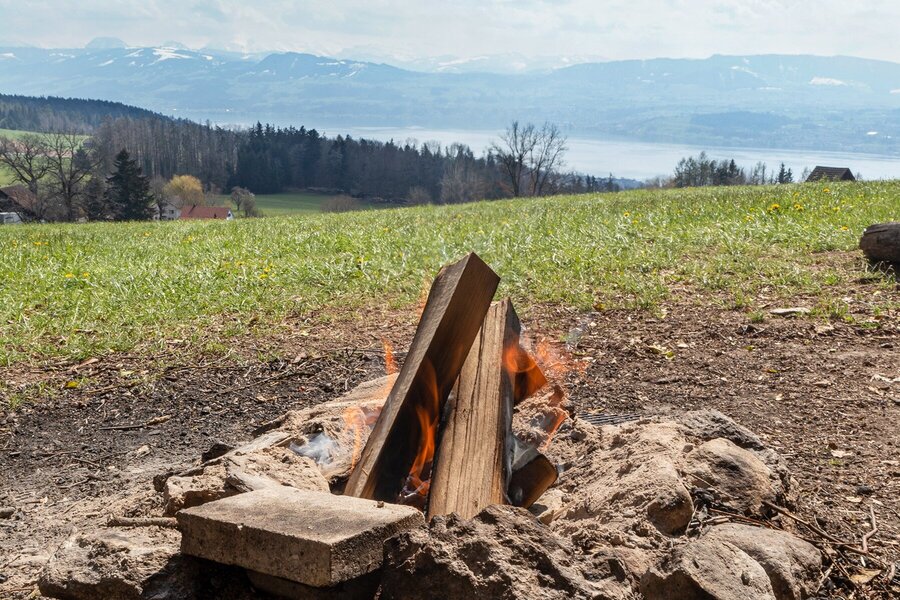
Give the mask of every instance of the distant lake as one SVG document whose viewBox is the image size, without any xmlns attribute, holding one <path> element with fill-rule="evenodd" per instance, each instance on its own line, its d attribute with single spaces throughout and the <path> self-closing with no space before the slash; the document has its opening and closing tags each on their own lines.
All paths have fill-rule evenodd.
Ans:
<svg viewBox="0 0 900 600">
<path fill-rule="evenodd" d="M 739 165 L 749 169 L 760 161 L 777 170 L 781 162 L 793 170 L 796 179 L 806 167 L 812 169 L 815 165 L 848 167 L 866 179 L 889 179 L 900 178 L 900 157 L 867 154 L 794 150 L 702 147 L 685 145 L 593 139 L 569 136 L 565 168 L 592 175 L 605 176 L 611 172 L 614 176 L 642 180 L 658 175 L 670 175 L 681 158 L 705 151 L 714 159 L 733 158 Z M 401 143 L 413 138 L 418 142 L 436 141 L 445 146 L 455 142 L 465 143 L 478 155 L 488 148 L 492 140 L 497 140 L 499 132 L 410 128 L 352 128 L 340 131 L 325 129 L 325 133 L 330 136 L 349 132 L 352 136 Z"/>
</svg>

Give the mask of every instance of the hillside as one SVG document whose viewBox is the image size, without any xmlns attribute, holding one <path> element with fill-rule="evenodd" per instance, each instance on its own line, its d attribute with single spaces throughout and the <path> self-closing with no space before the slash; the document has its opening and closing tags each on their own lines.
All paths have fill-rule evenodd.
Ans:
<svg viewBox="0 0 900 600">
<path fill-rule="evenodd" d="M 0 130 L 17 130 L 37 132 L 62 131 L 82 133 L 90 133 L 107 119 L 125 117 L 136 119 L 165 119 L 168 118 L 148 110 L 116 102 L 92 99 L 11 95 L 0 94 Z"/>
<path fill-rule="evenodd" d="M 582 64 L 554 70 L 516 74 L 417 72 L 382 64 L 291 53 L 245 56 L 226 52 L 172 48 L 101 47 L 59 50 L 28 48 L 0 48 L 0 91 L 98 98 L 139 105 L 166 114 L 219 122 L 248 124 L 259 119 L 283 124 L 301 122 L 319 127 L 408 126 L 496 130 L 512 120 L 555 121 L 573 133 L 681 143 L 900 153 L 900 64 L 858 58 L 774 55 L 758 56 L 714 56 L 704 60 L 676 59 L 637 60 Z"/>
</svg>

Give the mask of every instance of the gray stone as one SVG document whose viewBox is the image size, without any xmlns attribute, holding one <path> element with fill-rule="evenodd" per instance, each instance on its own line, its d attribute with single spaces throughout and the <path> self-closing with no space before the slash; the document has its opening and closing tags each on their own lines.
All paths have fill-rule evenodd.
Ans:
<svg viewBox="0 0 900 600">
<path fill-rule="evenodd" d="M 689 543 L 668 556 L 661 565 L 652 568 L 641 578 L 640 589 L 647 600 L 775 600 L 775 596 L 768 576 L 761 565 L 737 547 L 729 542 L 712 540 L 705 537 Z"/>
<path fill-rule="evenodd" d="M 761 439 L 750 430 L 740 425 L 719 411 L 711 409 L 688 412 L 678 419 L 690 435 L 708 441 L 717 438 L 724 438 L 745 449 L 761 450 L 765 448 Z"/>
<path fill-rule="evenodd" d="M 280 487 L 250 492 L 180 511 L 176 516 L 182 533 L 182 552 L 226 564 L 236 565 L 262 573 L 317 587 L 329 587 L 380 568 L 383 558 L 383 544 L 386 539 L 400 532 L 425 523 L 422 513 L 414 508 L 319 492 Z"/>
<path fill-rule="evenodd" d="M 761 514 L 763 510 L 763 501 L 776 502 L 779 494 L 776 489 L 777 476 L 754 454 L 723 438 L 717 438 L 703 444 L 689 453 L 684 469 L 685 473 L 696 487 L 714 489 L 733 508 L 748 514 Z"/>
<path fill-rule="evenodd" d="M 775 595 L 778 600 L 798 600 L 812 596 L 816 591 L 821 570 L 822 562 L 821 552 L 812 545 L 785 531 L 764 528 L 734 523 L 728 523 L 713 528 L 704 539 L 730 543 L 739 548 L 761 565 L 769 577 Z"/>
</svg>

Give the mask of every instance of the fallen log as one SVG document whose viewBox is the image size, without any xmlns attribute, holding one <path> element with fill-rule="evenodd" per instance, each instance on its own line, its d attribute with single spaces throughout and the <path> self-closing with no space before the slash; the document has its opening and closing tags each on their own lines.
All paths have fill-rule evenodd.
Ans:
<svg viewBox="0 0 900 600">
<path fill-rule="evenodd" d="M 471 253 L 458 262 L 443 268 L 433 283 L 417 330 L 402 368 L 345 489 L 345 495 L 395 502 L 409 478 L 425 479 L 422 469 L 430 469 L 429 444 L 432 452 L 438 419 L 491 303 L 500 278 L 476 255 Z"/>
<path fill-rule="evenodd" d="M 506 463 L 511 429 L 515 374 L 505 370 L 504 359 L 507 349 L 518 349 L 521 326 L 509 298 L 491 306 L 460 373 L 459 379 L 445 416 L 431 481 L 427 514 L 429 519 L 434 516 L 455 513 L 466 519 L 472 518 L 488 505 L 504 503 L 508 470 Z"/>
<path fill-rule="evenodd" d="M 900 222 L 888 222 L 871 225 L 865 229 L 859 243 L 859 247 L 870 261 L 900 264 Z"/>
</svg>

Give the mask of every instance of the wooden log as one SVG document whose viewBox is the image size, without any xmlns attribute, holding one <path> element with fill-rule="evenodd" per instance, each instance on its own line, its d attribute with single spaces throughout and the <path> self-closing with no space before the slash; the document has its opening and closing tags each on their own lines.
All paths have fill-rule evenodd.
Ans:
<svg viewBox="0 0 900 600">
<path fill-rule="evenodd" d="M 488 505 L 504 503 L 508 477 L 507 452 L 511 430 L 515 374 L 506 370 L 505 359 L 508 349 L 518 349 L 521 326 L 510 300 L 506 299 L 491 306 L 462 368 L 455 390 L 445 414 L 431 482 L 427 513 L 429 519 L 436 515 L 455 513 L 466 519 L 473 517 Z"/>
<path fill-rule="evenodd" d="M 886 262 L 900 265 L 900 222 L 888 222 L 870 225 L 866 228 L 860 240 L 859 246 L 869 260 L 876 262 Z"/>
<path fill-rule="evenodd" d="M 395 502 L 422 449 L 433 442 L 439 416 L 489 308 L 500 278 L 473 252 L 456 263 L 443 268 L 433 283 L 419 324 L 405 361 L 345 489 L 345 495 Z"/>
<path fill-rule="evenodd" d="M 508 487 L 508 495 L 511 505 L 527 508 L 537 501 L 546 490 L 555 483 L 558 477 L 557 467 L 545 456 L 533 447 L 529 447 L 514 464 Z"/>
</svg>

